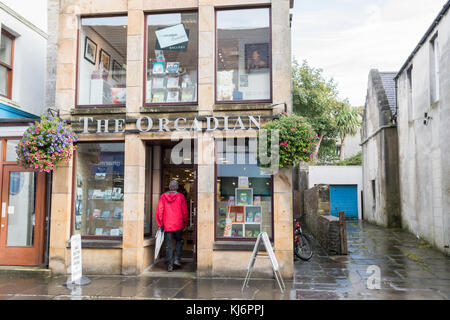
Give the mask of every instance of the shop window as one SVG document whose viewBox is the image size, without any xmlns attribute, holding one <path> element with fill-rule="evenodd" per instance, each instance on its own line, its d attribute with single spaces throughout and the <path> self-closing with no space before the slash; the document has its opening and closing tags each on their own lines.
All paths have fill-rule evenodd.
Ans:
<svg viewBox="0 0 450 320">
<path fill-rule="evenodd" d="M 79 143 L 76 155 L 76 177 L 74 221 L 74 234 L 81 234 L 82 236 L 111 237 L 122 237 L 123 198 L 124 194 L 124 143 Z"/>
<path fill-rule="evenodd" d="M 126 102 L 126 73 L 127 51 L 127 26 L 128 22 L 126 16 L 106 17 L 82 18 L 79 36 L 78 73 L 78 95 L 77 105 L 110 105 L 124 106 Z"/>
<path fill-rule="evenodd" d="M 195 104 L 197 100 L 198 34 L 197 12 L 185 12 L 183 13 L 151 14 L 147 15 L 147 39 L 146 43 L 147 61 L 147 65 L 145 89 L 145 104 Z"/>
<path fill-rule="evenodd" d="M 217 39 L 216 72 L 216 102 L 271 101 L 271 39 L 270 8 L 251 8 L 253 9 L 225 10 L 218 10 L 216 19 L 217 25 L 216 35 Z"/>
<path fill-rule="evenodd" d="M 229 139 L 216 141 L 217 184 L 216 189 L 216 239 L 225 240 L 243 240 L 255 239 L 262 232 L 267 232 L 269 237 L 273 238 L 272 227 L 273 223 L 272 206 L 272 185 L 273 181 L 271 175 L 265 173 L 263 168 L 258 166 L 256 156 L 256 139 Z"/>
<path fill-rule="evenodd" d="M 0 48 L 0 95 L 1 95 L 11 99 L 12 91 L 13 62 L 14 42 L 14 37 L 6 31 L 2 29 L 1 33 Z"/>
</svg>

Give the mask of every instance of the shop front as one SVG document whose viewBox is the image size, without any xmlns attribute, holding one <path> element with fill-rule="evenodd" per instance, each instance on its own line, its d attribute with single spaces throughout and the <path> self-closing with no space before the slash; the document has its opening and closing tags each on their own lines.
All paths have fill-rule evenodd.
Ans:
<svg viewBox="0 0 450 320">
<path fill-rule="evenodd" d="M 47 244 L 46 240 L 47 230 L 46 218 L 48 213 L 46 204 L 47 184 L 49 178 L 45 174 L 22 168 L 17 162 L 16 148 L 29 122 L 36 120 L 36 116 L 6 105 L 0 104 L 0 201 L 1 205 L 0 212 L 0 265 L 29 266 L 44 266 L 46 262 L 46 254 Z"/>
<path fill-rule="evenodd" d="M 212 4 L 199 5 L 197 1 L 176 1 L 167 7 L 144 1 L 114 2 L 118 6 L 97 7 L 77 6 L 78 1 L 71 1 L 72 5 L 62 6 L 60 21 L 75 22 L 61 37 L 58 64 L 57 107 L 79 136 L 75 158 L 54 173 L 52 201 L 49 268 L 55 273 L 65 274 L 70 264 L 70 237 L 76 233 L 82 236 L 83 271 L 87 274 L 135 274 L 164 270 L 164 249 L 154 262 L 155 235 L 158 228 L 155 219 L 155 209 L 161 194 L 167 191 L 170 180 L 179 180 L 179 192 L 185 195 L 189 213 L 188 226 L 183 234 L 182 271 L 194 272 L 200 276 L 244 276 L 256 238 L 260 232 L 268 232 L 284 277 L 293 277 L 292 234 L 292 173 L 289 168 L 270 173 L 259 164 L 257 154 L 257 132 L 266 122 L 277 118 L 279 113 L 291 110 L 290 91 L 290 70 L 289 36 L 273 39 L 273 32 L 289 35 L 289 2 L 267 1 L 257 6 L 216 7 Z M 256 266 L 256 273 L 273 274 L 268 261 Z"/>
</svg>

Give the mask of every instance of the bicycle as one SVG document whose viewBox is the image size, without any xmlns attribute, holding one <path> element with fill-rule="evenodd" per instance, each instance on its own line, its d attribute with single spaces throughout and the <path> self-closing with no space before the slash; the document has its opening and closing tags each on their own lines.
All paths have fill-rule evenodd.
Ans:
<svg viewBox="0 0 450 320">
<path fill-rule="evenodd" d="M 313 254 L 312 248 L 309 240 L 302 230 L 299 221 L 295 220 L 294 237 L 294 254 L 299 258 L 305 261 L 307 261 L 311 259 Z"/>
</svg>

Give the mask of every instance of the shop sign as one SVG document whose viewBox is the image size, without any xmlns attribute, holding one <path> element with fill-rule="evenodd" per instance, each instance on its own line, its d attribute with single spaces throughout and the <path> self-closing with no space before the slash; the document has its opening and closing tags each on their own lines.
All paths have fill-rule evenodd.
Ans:
<svg viewBox="0 0 450 320">
<path fill-rule="evenodd" d="M 163 118 L 153 119 L 147 116 L 143 116 L 136 120 L 136 126 L 139 132 L 159 131 L 160 132 L 171 132 L 175 131 L 179 132 L 186 131 L 203 131 L 203 121 L 196 118 L 194 118 L 190 126 L 187 123 L 187 118 L 178 118 L 172 121 L 167 118 Z M 247 130 L 260 129 L 261 116 L 251 116 L 239 117 L 235 120 L 231 120 L 229 116 L 224 116 L 222 117 L 206 117 L 206 131 L 212 131 L 219 130 L 219 119 L 223 120 L 223 127 L 221 130 L 229 131 L 234 130 Z M 110 120 L 96 119 L 97 129 L 95 132 L 89 130 L 89 124 L 94 122 L 93 117 L 80 117 L 79 121 L 83 124 L 83 134 L 92 133 L 121 133 L 125 132 L 125 119 L 118 119 Z M 110 131 L 109 125 L 114 123 L 114 130 Z M 173 129 L 168 128 L 173 126 Z"/>
</svg>

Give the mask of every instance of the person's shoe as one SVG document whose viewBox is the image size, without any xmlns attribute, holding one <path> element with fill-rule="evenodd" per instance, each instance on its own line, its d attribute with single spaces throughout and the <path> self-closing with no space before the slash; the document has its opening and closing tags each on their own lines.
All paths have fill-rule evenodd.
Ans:
<svg viewBox="0 0 450 320">
<path fill-rule="evenodd" d="M 167 271 L 170 272 L 174 271 L 173 270 L 173 266 L 171 265 L 170 265 L 167 267 Z"/>
<path fill-rule="evenodd" d="M 175 260 L 173 264 L 177 267 L 181 267 L 182 265 L 180 261 L 181 260 Z"/>
</svg>

